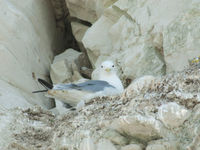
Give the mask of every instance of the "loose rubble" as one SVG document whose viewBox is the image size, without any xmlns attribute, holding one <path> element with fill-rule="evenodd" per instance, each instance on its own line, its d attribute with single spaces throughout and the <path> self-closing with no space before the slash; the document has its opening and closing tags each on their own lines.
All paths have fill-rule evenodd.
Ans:
<svg viewBox="0 0 200 150">
<path fill-rule="evenodd" d="M 19 109 L 11 110 L 6 110 L 2 109 L 0 116 L 0 125 L 6 125 L 6 130 L 1 130 L 2 136 L 1 145 L 5 146 L 0 148 L 12 150 L 17 149 L 28 150 L 32 149 L 43 150 L 65 149 L 72 150 L 102 150 L 106 149 L 113 150 L 125 150 L 134 149 L 139 150 L 143 149 L 152 150 L 189 150 L 195 150 L 199 148 L 200 108 L 199 94 L 200 90 L 200 71 L 198 66 L 193 66 L 181 72 L 167 75 L 162 77 L 154 77 L 153 84 L 144 85 L 145 88 L 135 89 L 127 88 L 122 96 L 114 97 L 99 97 L 94 99 L 89 103 L 80 111 L 67 111 L 66 114 L 55 116 L 50 112 L 37 107 L 24 110 Z M 130 95 L 132 90 L 134 94 L 134 90 L 138 90 L 136 95 Z M 5 142 L 6 137 L 9 137 L 10 141 Z M 172 94 L 170 93 L 178 93 L 179 94 Z M 129 87 L 136 87 L 131 85 Z M 11 117 L 6 118 L 7 115 Z"/>
</svg>

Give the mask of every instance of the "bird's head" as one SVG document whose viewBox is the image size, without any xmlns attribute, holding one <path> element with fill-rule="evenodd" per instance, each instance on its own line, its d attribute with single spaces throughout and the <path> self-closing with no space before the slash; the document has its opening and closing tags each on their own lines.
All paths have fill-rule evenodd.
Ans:
<svg viewBox="0 0 200 150">
<path fill-rule="evenodd" d="M 104 61 L 101 65 L 101 66 L 102 73 L 110 74 L 111 73 L 115 73 L 116 72 L 116 68 L 113 62 L 111 61 Z"/>
</svg>

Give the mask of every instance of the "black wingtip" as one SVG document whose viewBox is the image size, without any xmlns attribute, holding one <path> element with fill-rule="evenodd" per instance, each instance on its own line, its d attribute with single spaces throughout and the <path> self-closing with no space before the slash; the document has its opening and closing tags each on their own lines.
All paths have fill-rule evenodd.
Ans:
<svg viewBox="0 0 200 150">
<path fill-rule="evenodd" d="M 31 92 L 33 93 L 37 93 L 46 92 L 49 90 L 40 90 L 36 91 Z"/>
<path fill-rule="evenodd" d="M 53 85 L 42 79 L 38 78 L 38 82 L 42 85 L 47 89 L 52 89 L 53 87 Z"/>
</svg>

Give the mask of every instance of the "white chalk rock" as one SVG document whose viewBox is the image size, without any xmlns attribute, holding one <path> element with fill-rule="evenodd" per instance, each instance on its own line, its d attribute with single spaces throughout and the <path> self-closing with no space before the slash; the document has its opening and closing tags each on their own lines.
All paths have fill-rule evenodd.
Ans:
<svg viewBox="0 0 200 150">
<path fill-rule="evenodd" d="M 27 108 L 33 105 L 32 101 L 34 101 L 34 99 L 29 96 L 31 95 L 29 95 L 25 92 L 24 92 L 19 89 L 15 87 L 14 87 L 6 82 L 1 80 L 0 81 L 0 102 L 1 100 L 0 106 L 2 106 L 8 109 L 11 108 L 19 107 L 23 108 Z"/>
<path fill-rule="evenodd" d="M 68 142 L 67 137 L 63 136 L 60 140 L 59 138 L 59 141 L 57 145 L 57 149 L 60 150 L 68 150 L 70 146 L 69 145 L 69 140 Z"/>
<path fill-rule="evenodd" d="M 13 125 L 14 120 L 16 119 L 14 115 L 12 115 L 12 113 L 0 105 L 0 131 L 1 136 L 0 137 L 0 149 L 5 149 L 5 147 L 8 147 L 9 143 L 11 143 L 13 139 L 12 138 L 12 131 L 9 129 L 11 125 Z"/>
<path fill-rule="evenodd" d="M 111 40 L 108 35 L 109 28 L 111 27 L 113 23 L 107 18 L 108 17 L 103 16 L 98 19 L 98 20 L 92 27 L 88 29 L 84 36 L 82 40 L 83 43 L 85 48 L 87 49 L 87 53 L 90 60 L 93 66 L 94 67 L 98 57 L 101 55 L 106 55 L 108 56 L 109 52 L 110 54 L 112 49 Z"/>
<path fill-rule="evenodd" d="M 140 115 L 135 115 L 133 116 L 124 116 L 118 119 L 114 120 L 110 126 L 110 128 L 114 129 L 121 133 L 122 135 L 124 134 L 129 136 L 146 142 L 162 137 L 162 130 L 164 130 L 162 124 L 153 117 L 148 117 Z"/>
<path fill-rule="evenodd" d="M 22 107 L 28 103 L 33 104 L 39 104 L 39 105 L 47 108 L 51 107 L 51 102 L 45 98 L 43 94 L 32 94 L 31 92 L 39 88 L 36 78 L 40 77 L 45 79 L 49 73 L 49 66 L 52 60 L 53 56 L 53 50 L 57 49 L 56 26 L 54 15 L 50 1 L 32 0 L 22 0 L 16 1 L 12 0 L 6 1 L 0 1 L 0 23 L 1 21 L 0 30 L 1 39 L 0 42 L 0 61 L 0 73 L 1 75 L 0 80 L 3 82 L 7 82 L 13 90 L 11 90 L 7 96 L 11 95 L 14 97 L 18 97 L 17 93 L 12 91 L 18 91 L 21 100 L 17 99 L 4 99 L 4 106 L 14 107 L 18 105 L 18 106 Z"/>
<path fill-rule="evenodd" d="M 105 138 L 109 140 L 113 143 L 117 145 L 124 145 L 128 144 L 128 139 L 117 132 L 113 130 L 107 130 L 109 131 L 105 132 L 104 137 Z"/>
<path fill-rule="evenodd" d="M 80 23 L 75 22 L 71 22 L 72 30 L 74 36 L 78 43 L 81 43 L 82 41 L 82 39 L 85 33 L 89 27 L 84 25 Z"/>
<path fill-rule="evenodd" d="M 129 144 L 131 145 L 127 145 L 121 148 L 121 150 L 143 150 L 144 148 L 145 147 L 140 144 Z"/>
<path fill-rule="evenodd" d="M 199 55 L 198 28 L 194 26 L 199 22 L 197 18 L 199 12 L 198 7 L 199 1 L 181 0 L 163 0 L 157 1 L 153 0 L 143 1 L 138 1 L 118 0 L 108 8 L 105 9 L 102 15 L 87 31 L 84 36 L 82 41 L 87 51 L 88 55 L 93 67 L 98 65 L 102 61 L 106 59 L 111 59 L 117 62 L 120 67 L 124 77 L 132 79 L 145 75 L 162 75 L 166 73 L 166 65 L 167 67 L 167 72 L 181 70 L 188 64 L 188 59 Z"/>
<path fill-rule="evenodd" d="M 177 147 L 177 143 L 174 141 L 169 141 L 159 140 L 155 140 L 157 141 L 153 141 L 149 142 L 146 148 L 146 150 L 177 150 L 178 148 Z"/>
<path fill-rule="evenodd" d="M 113 144 L 108 140 L 104 139 L 102 139 L 97 145 L 97 150 L 117 150 Z"/>
<path fill-rule="evenodd" d="M 105 8 L 109 7 L 109 6 L 116 1 L 112 0 L 65 0 L 67 4 L 69 11 L 71 17 L 75 17 L 79 19 L 87 21 L 93 23 L 101 16 Z"/>
<path fill-rule="evenodd" d="M 100 62 L 109 59 L 116 61 L 120 67 L 125 77 L 133 79 L 142 75 L 161 75 L 165 73 L 165 69 L 164 62 L 161 55 L 157 50 L 155 46 L 151 42 L 147 42 L 147 38 L 144 36 L 140 36 L 140 30 L 137 24 L 131 21 L 125 16 L 121 16 L 119 20 L 116 22 L 112 20 L 106 15 L 99 18 L 97 22 L 94 23 L 92 27 L 88 29 L 84 36 L 82 41 L 87 51 L 89 58 L 93 66 L 98 66 Z"/>
<path fill-rule="evenodd" d="M 164 104 L 159 107 L 158 114 L 158 118 L 163 122 L 166 127 L 173 128 L 178 127 L 183 124 L 183 123 L 190 115 L 190 111 L 174 102 L 169 102 L 171 103 Z"/>
<path fill-rule="evenodd" d="M 80 145 L 80 150 L 96 150 L 95 145 L 92 139 L 90 138 L 92 137 L 88 137 L 84 139 Z"/>
<path fill-rule="evenodd" d="M 188 59 L 189 60 L 195 57 L 199 56 L 199 52 L 200 42 L 199 40 L 200 28 L 198 25 L 200 21 L 200 10 L 199 8 L 200 2 L 198 2 L 195 4 L 189 9 L 180 15 L 175 19 L 174 19 L 164 32 L 164 39 L 163 44 L 165 60 L 166 62 L 167 72 L 180 71 L 184 69 L 185 67 L 189 65 Z"/>
<path fill-rule="evenodd" d="M 138 95 L 139 94 L 143 93 L 148 90 L 151 89 L 155 88 L 154 87 L 154 84 L 156 81 L 155 77 L 151 76 L 144 76 L 142 77 L 141 77 L 137 79 L 134 80 L 126 89 L 123 94 L 123 96 L 128 97 L 132 97 L 132 98 Z"/>
<path fill-rule="evenodd" d="M 79 72 L 80 66 L 78 66 L 78 60 L 80 56 L 82 53 L 79 52 L 72 49 L 67 49 L 64 53 L 60 54 L 55 57 L 52 65 L 51 66 L 50 75 L 52 80 L 54 84 L 56 83 L 60 83 L 76 81 L 82 78 Z"/>
<path fill-rule="evenodd" d="M 151 144 L 153 145 L 148 145 L 146 149 L 147 150 L 167 150 L 164 145 L 158 144 Z"/>
</svg>

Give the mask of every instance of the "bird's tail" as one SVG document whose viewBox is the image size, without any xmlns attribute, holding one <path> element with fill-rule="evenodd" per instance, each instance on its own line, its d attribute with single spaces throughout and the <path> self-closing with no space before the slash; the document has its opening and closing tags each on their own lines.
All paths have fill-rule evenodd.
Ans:
<svg viewBox="0 0 200 150">
<path fill-rule="evenodd" d="M 38 82 L 44 87 L 45 87 L 45 90 L 42 90 L 34 91 L 31 93 L 38 93 L 43 92 L 47 92 L 48 90 L 53 88 L 53 85 L 42 79 L 38 78 Z"/>
<path fill-rule="evenodd" d="M 41 85 L 47 89 L 52 89 L 53 87 L 53 85 L 44 80 L 39 78 L 38 81 Z"/>
</svg>

